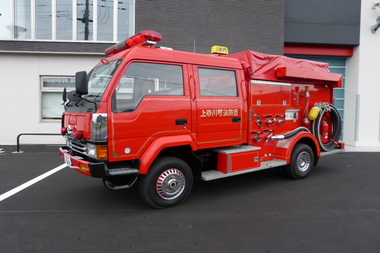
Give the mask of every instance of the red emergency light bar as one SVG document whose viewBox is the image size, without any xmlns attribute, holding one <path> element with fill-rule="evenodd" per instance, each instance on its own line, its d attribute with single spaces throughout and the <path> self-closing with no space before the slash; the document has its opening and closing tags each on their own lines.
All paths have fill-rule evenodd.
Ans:
<svg viewBox="0 0 380 253">
<path fill-rule="evenodd" d="M 109 56 L 113 55 L 119 52 L 132 47 L 136 45 L 138 45 L 144 42 L 148 42 L 150 41 L 154 43 L 160 42 L 162 39 L 162 35 L 159 33 L 154 31 L 148 30 L 144 30 L 140 32 L 127 39 L 124 41 L 119 42 L 116 44 L 106 49 L 105 52 L 106 55 Z"/>
</svg>

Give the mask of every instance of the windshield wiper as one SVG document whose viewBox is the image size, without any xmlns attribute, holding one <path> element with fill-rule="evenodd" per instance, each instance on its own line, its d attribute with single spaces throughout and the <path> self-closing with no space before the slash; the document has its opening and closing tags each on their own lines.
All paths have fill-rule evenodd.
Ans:
<svg viewBox="0 0 380 253">
<path fill-rule="evenodd" d="M 90 94 L 91 95 L 86 95 L 87 98 L 91 98 L 89 97 L 93 98 L 97 98 L 100 97 L 101 93 L 100 93 L 96 95 Z"/>
<path fill-rule="evenodd" d="M 76 102 L 75 105 L 75 106 L 79 106 L 78 105 L 80 102 L 85 101 L 91 103 L 95 105 L 95 110 L 97 110 L 97 103 L 95 102 L 82 97 L 75 93 L 75 91 L 70 91 L 68 94 L 67 98 L 68 98 L 70 102 Z"/>
<path fill-rule="evenodd" d="M 91 103 L 93 103 L 95 106 L 95 110 L 97 110 L 97 103 L 93 101 L 89 100 L 77 95 L 81 101 L 85 101 Z"/>
</svg>

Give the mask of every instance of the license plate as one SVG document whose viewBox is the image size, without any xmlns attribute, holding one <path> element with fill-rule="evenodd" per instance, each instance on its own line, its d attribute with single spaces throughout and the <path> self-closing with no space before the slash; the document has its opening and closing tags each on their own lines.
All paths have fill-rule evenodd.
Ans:
<svg viewBox="0 0 380 253">
<path fill-rule="evenodd" d="M 64 160 L 66 165 L 70 167 L 72 166 L 71 159 L 69 155 L 65 154 L 64 155 Z"/>
</svg>

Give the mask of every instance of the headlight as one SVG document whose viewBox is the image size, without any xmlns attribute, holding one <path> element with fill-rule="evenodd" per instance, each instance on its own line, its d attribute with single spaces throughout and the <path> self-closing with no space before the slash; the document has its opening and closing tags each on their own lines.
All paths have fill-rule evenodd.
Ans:
<svg viewBox="0 0 380 253">
<path fill-rule="evenodd" d="M 88 143 L 87 146 L 87 154 L 88 156 L 93 158 L 97 158 L 96 145 Z"/>
<path fill-rule="evenodd" d="M 87 155 L 90 157 L 98 159 L 108 159 L 108 150 L 107 145 L 97 145 L 89 143 L 87 145 Z"/>
</svg>

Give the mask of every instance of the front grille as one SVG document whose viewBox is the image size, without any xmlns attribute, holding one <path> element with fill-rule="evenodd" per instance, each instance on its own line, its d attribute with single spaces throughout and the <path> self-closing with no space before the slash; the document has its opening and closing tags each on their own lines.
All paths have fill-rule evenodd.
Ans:
<svg viewBox="0 0 380 253">
<path fill-rule="evenodd" d="M 74 140 L 69 140 L 69 148 L 76 153 L 79 153 L 83 155 L 86 155 L 86 151 L 87 149 L 86 145 L 85 145 Z"/>
</svg>

